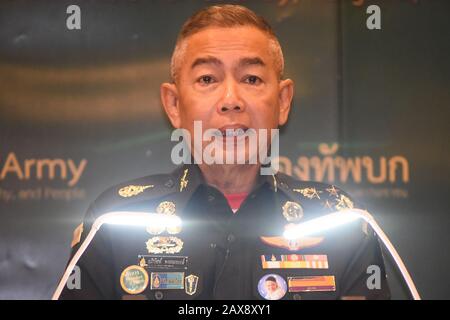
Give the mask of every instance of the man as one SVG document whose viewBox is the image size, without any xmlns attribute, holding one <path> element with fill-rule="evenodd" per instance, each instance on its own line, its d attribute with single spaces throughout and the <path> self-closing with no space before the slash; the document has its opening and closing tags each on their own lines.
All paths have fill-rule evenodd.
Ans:
<svg viewBox="0 0 450 320">
<path fill-rule="evenodd" d="M 366 225 L 356 222 L 324 234 L 290 241 L 281 236 L 287 226 L 338 210 L 357 207 L 348 195 L 334 186 L 313 182 L 297 181 L 283 174 L 262 174 L 263 157 L 253 161 L 260 150 L 254 150 L 245 134 L 251 130 L 264 133 L 258 136 L 258 146 L 270 148 L 270 139 L 264 140 L 265 130 L 276 129 L 287 122 L 294 90 L 293 80 L 283 78 L 284 61 L 280 45 L 269 24 L 247 8 L 235 5 L 211 6 L 193 15 L 182 27 L 171 61 L 172 82 L 161 84 L 161 98 L 164 109 L 173 127 L 185 130 L 186 136 L 195 137 L 195 123 L 200 122 L 204 130 L 215 130 L 215 140 L 223 143 L 211 153 L 217 162 L 200 161 L 208 147 L 207 141 L 188 143 L 195 163 L 183 165 L 170 174 L 151 176 L 123 183 L 106 191 L 90 206 L 83 224 L 78 228 L 73 241 L 73 253 L 77 252 L 95 220 L 103 214 L 113 211 L 146 211 L 180 217 L 183 227 L 161 228 L 154 226 L 134 229 L 108 225 L 101 228 L 77 264 L 81 272 L 81 289 L 64 289 L 61 298 L 66 299 L 264 299 L 258 291 L 258 283 L 266 274 L 275 274 L 288 282 L 288 291 L 282 299 L 336 299 L 352 297 L 371 299 L 389 297 L 381 252 L 376 237 Z M 380 266 L 381 287 L 371 290 L 367 287 L 367 268 L 371 265 Z M 220 163 L 234 152 L 241 153 L 245 162 Z"/>
</svg>

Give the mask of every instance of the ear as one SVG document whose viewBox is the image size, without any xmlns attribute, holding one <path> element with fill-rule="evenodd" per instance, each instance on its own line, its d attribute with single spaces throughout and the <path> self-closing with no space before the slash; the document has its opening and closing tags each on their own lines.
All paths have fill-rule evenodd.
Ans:
<svg viewBox="0 0 450 320">
<path fill-rule="evenodd" d="M 179 106 L 178 91 L 177 86 L 173 83 L 162 83 L 160 87 L 160 95 L 162 104 L 167 115 L 171 123 L 174 128 L 180 128 L 181 123 Z"/>
<path fill-rule="evenodd" d="M 279 117 L 278 122 L 280 126 L 284 125 L 287 122 L 289 114 L 294 93 L 294 82 L 290 79 L 280 80 L 279 87 Z"/>
</svg>

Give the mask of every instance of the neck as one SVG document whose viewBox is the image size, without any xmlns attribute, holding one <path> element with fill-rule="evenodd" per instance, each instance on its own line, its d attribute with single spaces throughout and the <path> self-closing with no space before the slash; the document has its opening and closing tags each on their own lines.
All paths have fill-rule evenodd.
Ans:
<svg viewBox="0 0 450 320">
<path fill-rule="evenodd" d="M 211 185 L 219 190 L 224 194 L 244 193 L 249 193 L 256 182 L 258 175 L 259 165 L 211 165 L 199 164 L 199 167 L 207 184 Z"/>
</svg>

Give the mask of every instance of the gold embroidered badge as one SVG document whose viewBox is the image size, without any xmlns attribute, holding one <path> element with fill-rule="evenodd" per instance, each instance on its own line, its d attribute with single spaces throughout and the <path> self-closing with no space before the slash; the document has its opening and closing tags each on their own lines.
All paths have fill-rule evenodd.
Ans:
<svg viewBox="0 0 450 320">
<path fill-rule="evenodd" d="M 168 201 L 163 201 L 157 206 L 156 211 L 159 214 L 164 214 L 171 215 L 175 214 L 176 210 L 176 206 L 174 202 Z"/>
<path fill-rule="evenodd" d="M 300 204 L 291 201 L 287 201 L 283 206 L 282 209 L 282 213 L 286 220 L 290 222 L 296 222 L 298 221 L 302 218 L 304 214 L 303 209 Z"/>
<path fill-rule="evenodd" d="M 135 196 L 141 193 L 147 189 L 149 188 L 153 188 L 155 186 L 153 185 L 140 186 L 138 185 L 130 185 L 119 189 L 118 194 L 122 197 L 130 197 Z"/>
<path fill-rule="evenodd" d="M 326 189 L 326 191 L 328 191 L 331 196 L 332 196 L 338 197 L 338 194 L 336 189 L 335 186 L 331 186 L 331 187 Z"/>
<path fill-rule="evenodd" d="M 307 199 L 312 199 L 316 197 L 319 199 L 320 199 L 319 193 L 321 193 L 321 191 L 318 192 L 315 188 L 304 188 L 302 189 L 293 189 L 294 192 L 297 192 L 302 194 L 303 196 L 309 198 Z"/>
<path fill-rule="evenodd" d="M 347 196 L 343 195 L 341 195 L 336 204 L 335 207 L 338 210 L 352 209 L 354 208 L 354 204 L 353 203 Z"/>
</svg>

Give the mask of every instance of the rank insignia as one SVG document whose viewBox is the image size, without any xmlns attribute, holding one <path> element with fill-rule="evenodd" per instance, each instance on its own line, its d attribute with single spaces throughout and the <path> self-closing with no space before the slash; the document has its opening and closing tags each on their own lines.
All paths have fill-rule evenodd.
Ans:
<svg viewBox="0 0 450 320">
<path fill-rule="evenodd" d="M 186 294 L 190 295 L 194 295 L 196 293 L 199 277 L 195 275 L 191 274 L 185 278 L 185 290 Z"/>
<path fill-rule="evenodd" d="M 172 254 L 179 253 L 182 249 L 183 245 L 183 241 L 177 237 L 169 236 L 171 237 L 159 236 L 150 238 L 146 243 L 146 246 L 149 253 L 154 254 Z"/>
<path fill-rule="evenodd" d="M 303 216 L 303 209 L 300 204 L 291 201 L 287 201 L 283 206 L 282 209 L 282 213 L 286 220 L 290 222 L 296 222 L 300 220 Z"/>
<path fill-rule="evenodd" d="M 324 239 L 323 237 L 304 237 L 292 240 L 289 240 L 282 236 L 268 237 L 261 236 L 260 238 L 262 242 L 270 246 L 275 247 L 286 249 L 293 251 L 301 250 L 302 249 L 316 246 L 320 244 Z"/>
<path fill-rule="evenodd" d="M 150 289 L 184 289 L 184 272 L 151 272 L 151 285 Z"/>
<path fill-rule="evenodd" d="M 288 277 L 288 284 L 289 292 L 310 292 L 331 291 L 336 291 L 335 276 L 298 276 L 296 277 Z"/>
<path fill-rule="evenodd" d="M 186 169 L 185 168 L 184 173 L 180 181 L 180 187 L 179 191 L 181 192 L 187 187 L 189 180 L 186 180 L 186 177 L 188 173 L 188 169 Z"/>
<path fill-rule="evenodd" d="M 84 226 L 82 222 L 74 231 L 73 234 L 73 238 L 71 244 L 71 248 L 72 248 L 80 242 L 82 233 L 83 231 Z"/>
<path fill-rule="evenodd" d="M 175 214 L 176 208 L 176 207 L 175 203 L 168 201 L 163 201 L 157 206 L 156 211 L 159 214 L 166 214 L 171 215 Z"/>
<path fill-rule="evenodd" d="M 123 270 L 120 277 L 120 282 L 122 289 L 126 292 L 130 294 L 138 294 L 143 292 L 147 288 L 149 279 L 148 274 L 145 269 L 140 266 L 135 265 L 131 265 Z"/>
<path fill-rule="evenodd" d="M 327 255 L 302 255 L 298 254 L 280 255 L 270 255 L 261 255 L 262 267 L 264 269 L 328 269 L 328 264 Z"/>
<path fill-rule="evenodd" d="M 336 188 L 334 187 L 336 186 L 331 186 L 331 187 L 326 189 L 326 191 L 328 191 L 331 196 L 333 196 L 338 197 L 338 193 Z"/>
<path fill-rule="evenodd" d="M 338 199 L 336 204 L 335 207 L 338 210 L 353 209 L 354 205 L 352 201 L 346 196 L 341 194 L 339 199 Z"/>
<path fill-rule="evenodd" d="M 309 199 L 313 199 L 316 198 L 320 199 L 319 193 L 321 193 L 321 191 L 318 192 L 315 188 L 304 188 L 302 189 L 293 189 L 294 192 L 296 192 L 300 193 L 305 197 Z"/>
<path fill-rule="evenodd" d="M 137 185 L 130 185 L 119 189 L 118 194 L 122 197 L 130 197 L 138 195 L 146 190 L 146 189 L 155 187 L 154 186 L 154 185 L 139 186 Z"/>
</svg>

